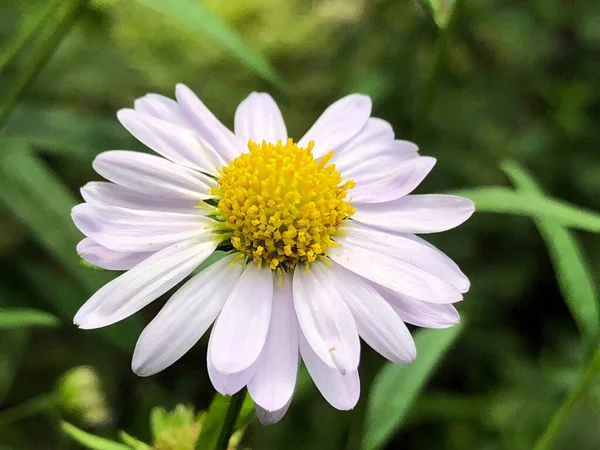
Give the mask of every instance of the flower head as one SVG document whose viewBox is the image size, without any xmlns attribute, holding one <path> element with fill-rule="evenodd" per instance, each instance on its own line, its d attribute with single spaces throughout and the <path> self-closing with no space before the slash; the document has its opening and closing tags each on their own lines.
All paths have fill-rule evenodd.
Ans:
<svg viewBox="0 0 600 450">
<path fill-rule="evenodd" d="M 407 324 L 440 329 L 458 323 L 459 315 L 453 306 L 469 288 L 469 281 L 452 260 L 415 234 L 445 231 L 464 222 L 475 210 L 470 200 L 450 195 L 409 195 L 432 169 L 436 159 L 419 156 L 415 144 L 395 139 L 391 125 L 371 116 L 370 98 L 352 94 L 332 104 L 299 142 L 289 138 L 279 109 L 269 94 L 253 93 L 239 105 L 235 115 L 235 133 L 226 128 L 187 87 L 178 84 L 175 101 L 152 93 L 136 101 L 134 108 L 119 111 L 119 120 L 134 136 L 161 156 L 125 151 L 108 151 L 96 157 L 94 169 L 110 182 L 91 182 L 81 189 L 86 202 L 73 208 L 73 221 L 85 235 L 77 250 L 86 261 L 105 269 L 127 271 L 101 289 L 78 311 L 74 322 L 84 329 L 103 327 L 128 317 L 185 279 L 218 248 L 227 252 L 225 257 L 189 279 L 171 298 L 140 336 L 133 357 L 133 371 L 142 376 L 154 375 L 180 359 L 214 323 L 209 339 L 208 372 L 214 387 L 223 394 L 232 394 L 247 386 L 262 423 L 274 423 L 285 414 L 293 395 L 300 356 L 324 398 L 337 409 L 351 409 L 359 399 L 359 336 L 379 353 L 396 363 L 409 364 L 417 355 Z"/>
</svg>

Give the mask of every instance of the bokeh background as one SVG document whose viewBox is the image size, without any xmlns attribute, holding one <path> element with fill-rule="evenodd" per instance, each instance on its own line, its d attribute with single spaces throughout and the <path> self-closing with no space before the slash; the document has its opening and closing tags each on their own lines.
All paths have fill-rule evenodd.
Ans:
<svg viewBox="0 0 600 450">
<path fill-rule="evenodd" d="M 81 200 L 77 188 L 98 177 L 90 168 L 95 154 L 110 149 L 144 149 L 119 124 L 114 113 L 150 91 L 173 97 L 176 82 L 188 84 L 226 125 L 232 125 L 236 105 L 254 89 L 271 92 L 282 109 L 291 136 L 300 137 L 329 103 L 353 91 L 372 96 L 375 115 L 390 121 L 400 138 L 416 138 L 422 154 L 435 156 L 439 163 L 418 192 L 437 192 L 489 186 L 512 186 L 499 166 L 507 159 L 515 160 L 533 174 L 548 195 L 591 209 L 600 210 L 600 2 L 593 0 L 461 0 L 450 31 L 441 30 L 423 7 L 415 0 L 206 0 L 199 3 L 242 37 L 245 45 L 268 60 L 283 82 L 284 88 L 263 78 L 209 36 L 133 0 L 95 0 L 88 4 L 59 46 L 53 46 L 48 63 L 26 87 L 0 126 L 0 306 L 46 310 L 61 320 L 57 327 L 0 328 L 0 409 L 5 411 L 51 392 L 70 367 L 89 365 L 98 373 L 105 401 L 93 406 L 102 410 L 92 421 L 81 409 L 50 408 L 9 423 L 0 422 L 0 449 L 79 449 L 59 431 L 59 419 L 66 417 L 80 428 L 113 438 L 121 429 L 149 443 L 148 413 L 157 404 L 170 409 L 181 402 L 205 409 L 214 395 L 205 368 L 206 338 L 170 369 L 149 379 L 138 378 L 130 371 L 130 359 L 139 327 L 153 318 L 164 298 L 122 324 L 100 331 L 80 331 L 70 323 L 73 313 L 101 284 L 115 275 L 83 266 L 74 250 L 80 235 L 70 221 L 69 209 Z M 458 308 L 465 318 L 460 334 L 436 365 L 425 385 L 391 434 L 386 449 L 531 449 L 565 395 L 576 385 L 590 356 L 565 302 L 548 249 L 531 217 L 478 212 L 461 228 L 428 238 L 456 261 L 472 280 L 472 289 Z M 370 382 L 385 361 L 363 346 L 363 395 L 356 411 L 340 413 L 329 406 L 304 374 L 288 415 L 278 424 L 267 428 L 252 420 L 246 431 L 242 447 L 257 449 L 358 449 Z M 600 384 L 592 382 L 568 418 L 555 448 L 600 449 Z M 2 0 L 0 7 L 0 48 L 32 24 L 49 1 Z M 589 278 L 574 281 L 580 287 L 600 280 L 600 236 L 584 231 L 573 231 L 589 270 Z M 35 51 L 19 53 L 0 74 L 0 97 L 9 96 L 15 81 L 35 63 Z M 446 47 L 440 57 L 438 44 L 445 35 Z M 431 71 L 437 63 L 437 76 L 431 84 Z"/>
</svg>

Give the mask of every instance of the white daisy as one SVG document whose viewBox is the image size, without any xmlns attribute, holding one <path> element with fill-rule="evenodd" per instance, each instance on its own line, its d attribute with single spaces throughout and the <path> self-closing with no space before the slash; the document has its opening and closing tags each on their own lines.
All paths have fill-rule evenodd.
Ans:
<svg viewBox="0 0 600 450">
<path fill-rule="evenodd" d="M 101 268 L 127 271 L 92 295 L 73 319 L 81 329 L 105 327 L 131 315 L 187 278 L 216 248 L 231 252 L 226 257 L 186 281 L 143 332 L 133 353 L 133 371 L 142 376 L 154 375 L 180 359 L 212 325 L 207 358 L 210 379 L 218 392 L 230 395 L 247 386 L 263 423 L 273 423 L 282 417 L 291 402 L 301 357 L 320 392 L 331 405 L 343 411 L 354 407 L 359 397 L 360 338 L 385 357 L 400 364 L 410 364 L 416 356 L 415 346 L 405 323 L 432 328 L 449 327 L 460 320 L 453 306 L 469 288 L 469 280 L 446 255 L 413 234 L 445 231 L 464 222 L 475 210 L 471 200 L 449 195 L 409 195 L 432 169 L 436 159 L 419 156 L 415 144 L 395 139 L 391 125 L 371 116 L 370 97 L 352 94 L 332 104 L 298 143 L 289 139 L 281 113 L 269 94 L 253 93 L 240 104 L 235 114 L 235 133 L 224 127 L 188 87 L 177 85 L 176 101 L 152 93 L 136 101 L 133 109 L 119 110 L 118 119 L 134 136 L 161 156 L 125 151 L 110 151 L 98 155 L 92 167 L 110 182 L 92 182 L 81 188 L 85 202 L 73 208 L 73 221 L 85 235 L 77 250 L 84 259 Z"/>
</svg>

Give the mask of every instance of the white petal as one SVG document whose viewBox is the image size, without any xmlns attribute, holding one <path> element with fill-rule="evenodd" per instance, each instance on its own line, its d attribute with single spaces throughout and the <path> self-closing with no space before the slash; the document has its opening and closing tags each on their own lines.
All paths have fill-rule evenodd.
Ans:
<svg viewBox="0 0 600 450">
<path fill-rule="evenodd" d="M 291 277 L 284 273 L 282 284 L 276 278 L 270 324 L 266 342 L 257 363 L 256 373 L 248 385 L 248 391 L 255 403 L 268 411 L 277 411 L 284 407 L 289 401 L 293 395 L 297 377 L 299 358 L 297 321 L 293 305 Z"/>
<path fill-rule="evenodd" d="M 84 329 L 91 329 L 103 327 L 117 322 L 130 316 L 173 287 L 187 276 L 213 252 L 218 242 L 209 237 L 194 239 L 176 244 L 154 254 L 130 270 L 104 286 L 93 295 L 80 309 L 75 316 L 74 323 Z"/>
<path fill-rule="evenodd" d="M 167 212 L 134 210 L 116 207 L 95 206 L 84 202 L 74 207 L 72 211 L 72 217 L 75 224 L 81 232 L 103 246 L 116 251 L 127 251 L 140 252 L 157 251 L 177 242 L 208 234 L 206 227 L 211 224 L 211 220 L 200 214 L 186 214 Z"/>
<path fill-rule="evenodd" d="M 431 233 L 444 231 L 454 228 L 468 219 L 474 211 L 475 206 L 472 201 L 462 197 L 447 195 L 427 194 L 429 195 L 409 195 L 390 202 L 374 204 L 359 204 L 355 205 L 357 209 L 353 219 L 380 229 L 408 233 Z"/>
<path fill-rule="evenodd" d="M 245 387 L 254 375 L 257 366 L 257 362 L 253 363 L 247 368 L 238 372 L 228 374 L 221 372 L 215 368 L 213 361 L 214 349 L 214 333 L 211 333 L 209 340 L 207 355 L 207 365 L 209 378 L 216 391 L 223 395 L 232 395 L 238 392 L 244 387 Z"/>
<path fill-rule="evenodd" d="M 351 271 L 371 281 L 398 292 L 423 300 L 438 303 L 452 303 L 462 300 L 462 295 L 456 288 L 437 277 L 405 261 L 398 259 L 379 251 L 365 248 L 356 244 L 350 239 L 346 240 L 344 236 L 339 239 L 341 245 L 330 249 L 329 257 L 342 266 Z"/>
<path fill-rule="evenodd" d="M 167 122 L 150 115 L 130 109 L 123 109 L 117 112 L 118 119 L 127 130 L 142 143 L 162 156 L 178 164 L 217 175 L 217 168 L 223 166 L 225 162 L 218 153 L 208 146 L 204 145 L 196 133 L 189 128 Z"/>
<path fill-rule="evenodd" d="M 85 201 L 93 205 L 102 206 L 113 206 L 131 209 L 151 211 L 157 211 L 187 213 L 193 213 L 198 205 L 198 201 L 194 199 L 184 199 L 164 198 L 156 196 L 147 195 L 110 182 L 88 182 L 81 190 L 81 194 Z"/>
<path fill-rule="evenodd" d="M 401 294 L 379 286 L 374 286 L 389 303 L 403 321 L 416 326 L 427 328 L 447 328 L 460 322 L 460 317 L 458 312 L 452 304 L 434 304 L 421 301 Z"/>
<path fill-rule="evenodd" d="M 147 195 L 170 198 L 191 199 L 197 200 L 211 198 L 210 189 L 216 184 L 213 179 L 201 173 L 179 165 L 157 156 L 137 152 L 125 151 L 108 151 L 97 156 L 93 163 L 94 169 L 103 177 L 122 186 Z"/>
<path fill-rule="evenodd" d="M 201 138 L 220 154 L 223 159 L 228 162 L 240 155 L 246 149 L 246 145 L 218 120 L 193 92 L 186 86 L 179 83 L 176 87 L 176 95 L 179 106 L 184 114 L 197 130 Z"/>
<path fill-rule="evenodd" d="M 238 372 L 247 368 L 257 360 L 264 346 L 268 331 L 273 297 L 273 274 L 269 268 L 258 269 L 256 263 L 251 263 L 246 268 L 230 294 L 215 324 L 211 337 L 213 341 L 212 361 L 217 370 L 226 374 Z"/>
<path fill-rule="evenodd" d="M 392 361 L 402 364 L 409 364 L 413 362 L 416 356 L 416 348 L 410 332 L 392 308 L 378 292 L 368 282 L 338 265 L 334 264 L 331 269 L 335 274 L 333 281 L 335 286 L 353 314 L 360 336 L 375 350 L 383 356 Z"/>
<path fill-rule="evenodd" d="M 178 360 L 193 347 L 204 334 L 217 317 L 223 306 L 235 283 L 241 274 L 243 267 L 239 264 L 231 264 L 236 255 L 230 255 L 213 264 L 192 278 L 178 290 L 169 300 L 154 319 L 148 324 L 140 336 L 135 349 L 132 362 L 132 369 L 137 375 L 148 376 L 158 373 Z"/>
<path fill-rule="evenodd" d="M 412 234 L 394 233 L 373 228 L 355 221 L 350 220 L 344 228 L 346 235 L 342 238 L 355 245 L 374 251 L 384 253 L 398 259 L 405 261 L 430 273 L 452 285 L 462 293 L 468 292 L 470 285 L 469 280 L 453 261 L 432 245 Z M 429 301 L 436 303 L 435 298 Z"/>
<path fill-rule="evenodd" d="M 275 424 L 281 420 L 287 412 L 291 403 L 293 397 L 290 397 L 287 403 L 281 409 L 272 411 L 268 411 L 264 409 L 259 405 L 255 403 L 255 409 L 257 417 L 261 423 L 261 424 L 266 426 Z"/>
<path fill-rule="evenodd" d="M 360 383 L 357 369 L 342 375 L 338 370 L 332 368 L 325 364 L 322 360 L 315 352 L 302 333 L 299 333 L 299 345 L 302 358 L 308 370 L 318 389 L 326 400 L 335 408 L 341 410 L 349 410 L 353 408 L 358 401 L 360 394 Z"/>
<path fill-rule="evenodd" d="M 376 118 L 369 118 L 364 127 L 349 141 L 343 146 L 335 151 L 331 161 L 345 179 L 352 179 L 358 183 L 365 182 L 370 182 L 379 177 L 389 175 L 398 165 L 407 160 L 417 157 L 418 147 L 412 143 L 406 141 L 394 140 L 394 133 L 390 124 L 383 120 Z"/>
<path fill-rule="evenodd" d="M 315 144 L 312 152 L 315 158 L 320 158 L 330 151 L 339 149 L 342 146 L 361 130 L 369 118 L 372 106 L 371 100 L 368 96 L 356 94 L 352 94 L 337 101 L 328 107 L 298 143 L 299 147 L 307 147 L 311 139 Z"/>
<path fill-rule="evenodd" d="M 118 252 L 102 246 L 89 238 L 85 238 L 79 242 L 76 249 L 79 256 L 88 262 L 98 267 L 108 270 L 129 270 L 153 254 L 153 252 Z"/>
<path fill-rule="evenodd" d="M 243 143 L 247 143 L 249 139 L 260 144 L 263 140 L 274 144 L 278 141 L 286 142 L 287 138 L 287 130 L 281 113 L 277 105 L 273 99 L 269 94 L 252 92 L 245 100 L 241 102 L 236 111 L 235 116 L 235 134 Z"/>
<path fill-rule="evenodd" d="M 176 101 L 167 97 L 157 94 L 148 94 L 134 101 L 134 109 L 139 112 L 150 115 L 157 118 L 170 123 L 189 128 L 192 126 L 181 111 Z"/>
<path fill-rule="evenodd" d="M 381 177 L 369 183 L 357 182 L 356 187 L 350 191 L 353 206 L 357 203 L 380 203 L 397 199 L 406 195 L 413 191 L 424 179 L 429 173 L 435 164 L 435 158 L 427 157 L 418 157 L 406 161 L 398 165 L 394 172 L 386 175 L 382 173 Z"/>
<path fill-rule="evenodd" d="M 338 369 L 341 373 L 350 372 L 356 370 L 360 357 L 360 343 L 355 322 L 348 307 L 332 285 L 333 272 L 323 263 L 312 263 L 308 272 L 302 267 L 295 268 L 293 280 L 293 296 L 295 309 L 301 329 L 314 351 L 329 367 Z"/>
</svg>

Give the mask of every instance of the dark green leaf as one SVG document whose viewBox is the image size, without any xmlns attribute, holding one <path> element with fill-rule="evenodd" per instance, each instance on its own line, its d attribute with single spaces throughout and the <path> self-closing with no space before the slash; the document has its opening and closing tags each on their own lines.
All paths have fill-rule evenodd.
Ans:
<svg viewBox="0 0 600 450">
<path fill-rule="evenodd" d="M 213 399 L 209 407 L 203 422 L 202 429 L 196 448 L 199 449 L 214 449 L 219 439 L 223 425 L 231 403 L 234 397 L 228 396 L 223 396 L 217 393 Z M 253 411 L 253 403 L 246 392 L 243 402 L 242 407 L 234 428 L 234 431 L 246 425 Z"/>
<path fill-rule="evenodd" d="M 71 221 L 70 210 L 78 202 L 51 170 L 20 141 L 4 139 L 0 141 L 0 203 L 23 223 L 40 245 L 54 256 L 77 280 L 83 288 L 84 297 L 72 299 L 72 303 L 63 304 L 66 300 L 47 291 L 47 287 L 42 286 L 53 302 L 60 303 L 56 308 L 72 316 L 86 299 L 100 287 L 114 277 L 108 272 L 99 272 L 81 266 L 80 259 L 75 250 L 76 244 L 82 237 Z M 140 327 L 134 322 L 129 322 L 126 333 L 112 342 L 124 346 L 132 343 L 131 338 L 139 333 Z M 33 272 L 32 277 L 37 277 Z"/>
<path fill-rule="evenodd" d="M 444 29 L 448 24 L 454 12 L 456 6 L 457 0 L 418 0 L 420 5 L 427 13 L 431 14 L 438 27 Z"/>
<path fill-rule="evenodd" d="M 600 329 L 600 317 L 594 282 L 581 249 L 574 235 L 554 220 L 548 219 L 537 219 L 535 222 L 546 244 L 552 260 L 560 288 L 566 303 L 579 329 L 586 348 L 591 351 L 597 346 Z M 504 172 L 508 175 L 519 190 L 526 193 L 543 197 L 543 192 L 536 182 L 524 169 L 514 162 L 505 162 L 502 166 Z"/>
<path fill-rule="evenodd" d="M 201 4 L 192 0 L 138 0 L 138 2 L 170 17 L 205 35 L 263 78 L 281 89 L 285 88 L 281 78 L 263 57 L 255 52 L 246 45 L 241 37 Z"/>
<path fill-rule="evenodd" d="M 46 327 L 53 327 L 58 326 L 60 322 L 58 318 L 46 312 L 37 310 L 29 309 L 0 308 L 0 330 L 31 327 L 37 326 Z"/>
<path fill-rule="evenodd" d="M 444 330 L 430 329 L 419 331 L 415 338 L 418 356 L 413 364 L 409 366 L 404 366 L 391 363 L 386 363 L 374 380 L 369 396 L 365 424 L 365 431 L 361 449 L 366 450 L 374 450 L 383 448 L 385 444 L 399 428 L 413 402 L 429 378 L 447 350 L 460 334 L 465 324 L 460 324 Z"/>
<path fill-rule="evenodd" d="M 132 450 L 129 446 L 122 444 L 96 436 L 79 429 L 72 425 L 66 422 L 62 422 L 61 427 L 62 431 L 76 442 L 88 449 L 93 450 Z"/>
<path fill-rule="evenodd" d="M 551 219 L 566 227 L 600 233 L 600 213 L 590 211 L 562 201 L 536 195 L 519 193 L 503 187 L 486 187 L 459 191 L 453 193 L 469 198 L 475 202 L 477 212 L 488 212 L 521 215 L 534 218 Z"/>
</svg>

